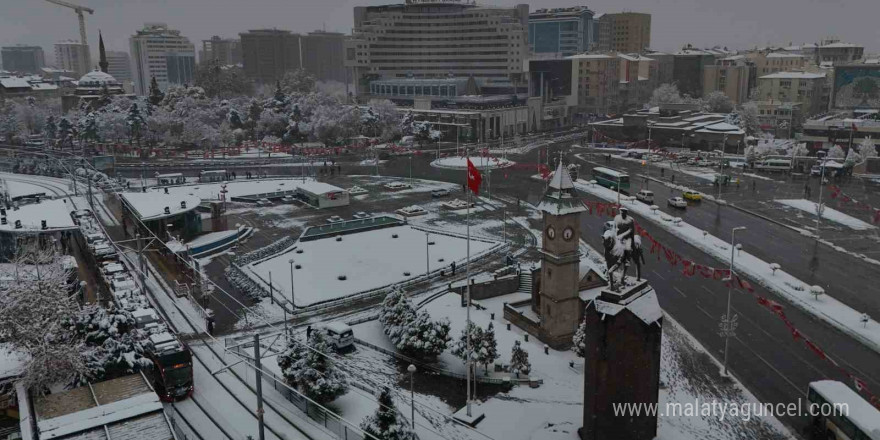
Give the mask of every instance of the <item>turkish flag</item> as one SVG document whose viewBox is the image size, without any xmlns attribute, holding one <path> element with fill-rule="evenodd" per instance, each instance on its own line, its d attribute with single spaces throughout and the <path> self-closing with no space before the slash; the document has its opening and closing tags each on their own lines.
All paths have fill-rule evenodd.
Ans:
<svg viewBox="0 0 880 440">
<path fill-rule="evenodd" d="M 478 170 L 468 158 L 467 161 L 467 182 L 468 186 L 473 193 L 478 195 L 480 185 L 482 180 L 480 172 Z"/>
</svg>

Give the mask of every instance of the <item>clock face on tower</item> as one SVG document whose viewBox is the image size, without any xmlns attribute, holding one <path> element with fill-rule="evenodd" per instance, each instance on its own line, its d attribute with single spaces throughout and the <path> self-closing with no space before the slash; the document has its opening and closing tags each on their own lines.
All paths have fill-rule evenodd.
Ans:
<svg viewBox="0 0 880 440">
<path fill-rule="evenodd" d="M 555 228 L 552 226 L 548 226 L 546 230 L 546 234 L 549 239 L 551 240 L 555 239 Z"/>
<path fill-rule="evenodd" d="M 569 241 L 573 238 L 574 234 L 574 230 L 570 227 L 566 227 L 563 233 L 563 239 L 567 241 Z"/>
</svg>

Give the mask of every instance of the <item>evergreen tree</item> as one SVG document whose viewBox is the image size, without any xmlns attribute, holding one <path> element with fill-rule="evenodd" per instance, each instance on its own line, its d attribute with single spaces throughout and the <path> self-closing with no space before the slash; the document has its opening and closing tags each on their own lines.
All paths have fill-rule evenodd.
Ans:
<svg viewBox="0 0 880 440">
<path fill-rule="evenodd" d="M 452 354 L 466 362 L 468 358 L 467 341 L 467 335 L 469 329 L 471 342 L 470 347 L 470 358 L 475 363 L 481 363 L 479 360 L 478 351 L 482 347 L 483 329 L 474 323 L 470 323 L 470 326 L 462 330 L 458 340 L 453 349 Z"/>
<path fill-rule="evenodd" d="M 79 137 L 81 142 L 96 141 L 98 140 L 98 131 L 95 113 L 91 112 L 79 121 Z"/>
<path fill-rule="evenodd" d="M 522 348 L 519 340 L 516 340 L 512 349 L 511 355 L 510 366 L 511 370 L 516 373 L 518 378 L 520 373 L 527 375 L 530 371 L 531 366 L 528 357 L 528 353 Z"/>
<path fill-rule="evenodd" d="M 165 96 L 163 92 L 159 88 L 158 84 L 155 77 L 152 77 L 150 83 L 148 96 L 148 100 L 150 104 L 155 106 L 160 104 L 163 100 Z"/>
<path fill-rule="evenodd" d="M 230 126 L 233 130 L 242 128 L 244 124 L 242 120 L 241 114 L 239 113 L 237 109 L 234 108 L 229 111 L 228 117 L 228 121 Z"/>
<path fill-rule="evenodd" d="M 252 99 L 248 111 L 248 117 L 245 126 L 249 133 L 249 135 L 252 140 L 256 140 L 257 136 L 256 129 L 259 124 L 261 120 L 261 116 L 264 110 L 262 104 L 256 99 Z"/>
<path fill-rule="evenodd" d="M 434 358 L 445 351 L 451 339 L 450 334 L 450 324 L 448 319 L 437 321 L 432 321 L 427 311 L 421 309 L 407 325 L 395 345 L 400 352 L 411 357 L 422 359 Z"/>
<path fill-rule="evenodd" d="M 272 105 L 276 112 L 283 112 L 285 107 L 288 103 L 288 97 L 284 93 L 282 89 L 279 81 L 276 81 L 276 87 L 275 91 L 273 95 L 273 100 Z"/>
<path fill-rule="evenodd" d="M 58 127 L 54 115 L 49 115 L 46 120 L 46 123 L 44 129 L 47 139 L 51 141 L 55 139 L 57 133 Z"/>
<path fill-rule="evenodd" d="M 336 399 L 347 391 L 347 383 L 328 356 L 331 351 L 323 332 L 317 331 L 312 333 L 307 346 L 292 337 L 284 354 L 278 356 L 277 361 L 288 384 L 296 388 L 311 399 L 323 404 Z"/>
<path fill-rule="evenodd" d="M 74 379 L 74 383 L 78 384 L 109 379 L 133 373 L 150 367 L 151 363 L 145 356 L 145 350 L 141 341 L 146 337 L 141 330 L 136 328 L 136 321 L 130 312 L 112 307 L 108 309 L 98 306 L 86 306 L 73 318 L 68 321 L 68 327 L 71 333 L 84 340 L 86 347 L 84 354 L 87 370 Z"/>
<path fill-rule="evenodd" d="M 74 128 L 70 121 L 66 117 L 62 117 L 58 125 L 58 136 L 62 145 L 66 145 L 71 146 L 72 144 L 74 132 Z"/>
<path fill-rule="evenodd" d="M 378 399 L 379 407 L 374 415 L 367 416 L 360 425 L 362 430 L 368 434 L 370 439 L 375 438 L 379 440 L 413 440 L 416 438 L 413 432 L 409 428 L 410 424 L 399 414 L 394 404 L 390 389 L 385 386 L 382 390 Z"/>
<path fill-rule="evenodd" d="M 477 351 L 477 362 L 483 364 L 488 372 L 488 366 L 500 357 L 497 348 L 497 342 L 495 337 L 494 326 L 491 322 L 481 336 L 479 351 Z"/>
<path fill-rule="evenodd" d="M 132 103 L 127 114 L 126 121 L 129 131 L 129 143 L 131 143 L 132 139 L 137 140 L 139 147 L 142 134 L 146 127 L 146 123 L 145 119 L 141 114 L 139 109 L 137 103 Z"/>
<path fill-rule="evenodd" d="M 580 357 L 585 357 L 585 350 L 586 322 L 584 319 L 580 324 L 572 339 L 573 344 L 572 351 Z"/>
</svg>

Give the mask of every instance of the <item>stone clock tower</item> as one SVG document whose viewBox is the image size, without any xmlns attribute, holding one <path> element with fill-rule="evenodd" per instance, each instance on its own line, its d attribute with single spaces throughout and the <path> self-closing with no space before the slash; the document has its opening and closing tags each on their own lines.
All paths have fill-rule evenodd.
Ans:
<svg viewBox="0 0 880 440">
<path fill-rule="evenodd" d="M 541 268 L 540 288 L 533 302 L 534 311 L 541 317 L 542 341 L 555 348 L 565 348 L 571 344 L 571 338 L 575 332 L 579 323 L 581 308 L 578 295 L 580 278 L 579 269 L 580 213 L 586 211 L 582 201 L 578 198 L 568 171 L 561 160 L 538 207 L 543 213 L 542 261 Z"/>
</svg>

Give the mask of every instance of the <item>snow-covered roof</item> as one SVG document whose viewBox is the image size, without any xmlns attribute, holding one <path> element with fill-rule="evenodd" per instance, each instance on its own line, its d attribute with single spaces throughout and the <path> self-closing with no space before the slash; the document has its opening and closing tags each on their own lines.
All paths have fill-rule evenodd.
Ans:
<svg viewBox="0 0 880 440">
<path fill-rule="evenodd" d="M 794 72 L 778 72 L 773 74 L 765 75 L 758 78 L 761 79 L 814 79 L 823 78 L 826 76 L 825 73 Z"/>
<path fill-rule="evenodd" d="M 134 440 L 164 440 L 174 438 L 163 410 L 163 406 L 157 395 L 150 387 L 142 375 L 138 373 L 127 376 L 37 398 L 34 404 L 40 440 L 63 438 L 68 439 L 90 440 L 100 438 L 105 438 L 108 431 L 111 438 L 122 438 Z"/>
<path fill-rule="evenodd" d="M 134 210 L 141 220 L 153 220 L 170 217 L 193 210 L 201 203 L 201 199 L 196 196 L 183 193 L 170 192 L 168 195 L 161 192 L 149 192 L 145 193 L 135 192 L 122 193 L 123 200 Z M 167 215 L 165 212 L 166 207 L 169 208 Z M 180 202 L 184 202 L 183 207 Z"/>
<path fill-rule="evenodd" d="M 78 84 L 83 85 L 93 86 L 112 85 L 118 85 L 119 83 L 113 76 L 107 73 L 103 72 L 99 70 L 95 70 L 85 74 L 79 79 Z"/>
<path fill-rule="evenodd" d="M 613 59 L 614 57 L 608 55 L 602 54 L 580 54 L 576 55 L 568 56 L 567 59 Z"/>
<path fill-rule="evenodd" d="M 849 43 L 837 42 L 835 43 L 825 44 L 818 47 L 823 48 L 847 48 L 864 47 L 862 46 L 857 44 Z"/>
<path fill-rule="evenodd" d="M 25 78 L 17 77 L 9 77 L 5 78 L 0 78 L 0 84 L 4 88 L 8 89 L 15 88 L 31 88 L 31 84 Z"/>
<path fill-rule="evenodd" d="M 0 230 L 15 230 L 15 221 L 20 220 L 22 228 L 17 231 L 27 231 L 42 230 L 42 225 L 41 223 L 44 219 L 47 223 L 47 230 L 58 230 L 73 229 L 77 228 L 70 215 L 75 208 L 68 203 L 66 199 L 56 199 L 54 200 L 45 200 L 39 203 L 22 205 L 18 210 L 10 209 L 6 209 L 7 224 L 0 224 Z"/>
<path fill-rule="evenodd" d="M 845 403 L 848 407 L 848 411 L 847 418 L 855 424 L 859 429 L 868 434 L 869 438 L 874 439 L 880 439 L 880 410 L 872 406 L 854 391 L 844 384 L 838 381 L 828 380 L 822 380 L 810 383 L 810 387 L 831 403 Z"/>
<path fill-rule="evenodd" d="M 788 53 L 773 52 L 766 55 L 767 58 L 804 58 L 804 56 L 800 54 Z"/>
<path fill-rule="evenodd" d="M 322 182 L 312 181 L 307 181 L 305 182 L 300 182 L 296 184 L 298 188 L 306 192 L 317 195 L 321 195 L 326 194 L 343 192 L 345 190 L 339 187 Z"/>
<path fill-rule="evenodd" d="M 45 91 L 56 90 L 59 88 L 57 85 L 46 83 L 34 83 L 30 85 L 33 90 Z"/>
<path fill-rule="evenodd" d="M 574 188 L 574 186 L 569 173 L 564 169 L 562 161 L 559 161 L 558 166 L 553 176 L 548 185 L 551 188 L 559 190 L 562 189 L 570 189 Z"/>
<path fill-rule="evenodd" d="M 736 132 L 741 131 L 741 128 L 735 125 L 730 124 L 725 122 L 720 122 L 703 127 L 704 130 L 720 132 Z"/>
<path fill-rule="evenodd" d="M 637 294 L 637 298 L 628 303 L 616 303 L 600 299 L 602 295 L 590 295 L 590 291 L 585 291 L 584 296 L 587 298 L 593 297 L 592 303 L 600 314 L 615 316 L 623 310 L 627 309 L 646 324 L 650 325 L 658 321 L 662 316 L 662 309 L 660 308 L 656 293 L 652 287 L 646 286 L 643 292 Z"/>
</svg>

